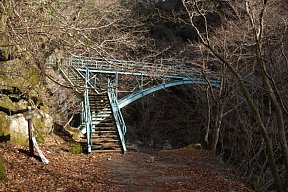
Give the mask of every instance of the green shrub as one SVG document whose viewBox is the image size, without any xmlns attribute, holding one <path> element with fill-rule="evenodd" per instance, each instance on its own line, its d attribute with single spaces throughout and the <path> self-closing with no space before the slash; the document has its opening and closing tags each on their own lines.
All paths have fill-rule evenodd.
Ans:
<svg viewBox="0 0 288 192">
<path fill-rule="evenodd" d="M 69 152 L 73 154 L 79 154 L 83 152 L 83 150 L 80 144 L 78 143 L 75 144 L 68 149 Z"/>
</svg>

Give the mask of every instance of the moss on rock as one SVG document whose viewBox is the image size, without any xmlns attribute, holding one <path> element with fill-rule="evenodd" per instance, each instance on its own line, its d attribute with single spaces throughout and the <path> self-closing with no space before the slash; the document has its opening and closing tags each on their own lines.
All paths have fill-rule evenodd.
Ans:
<svg viewBox="0 0 288 192">
<path fill-rule="evenodd" d="M 0 106 L 4 108 L 6 108 L 12 110 L 16 110 L 15 102 L 14 104 L 11 99 L 6 95 L 0 94 Z"/>
<path fill-rule="evenodd" d="M 42 118 L 34 118 L 33 121 L 34 131 L 34 135 L 36 138 L 37 142 L 42 143 L 46 142 L 45 141 L 44 136 L 45 136 L 45 132 L 44 130 L 45 124 Z"/>
<path fill-rule="evenodd" d="M 11 132 L 10 135 L 11 142 L 17 144 L 21 146 L 28 146 L 29 142 L 28 136 L 18 133 L 14 132 Z"/>
<path fill-rule="evenodd" d="M 36 141 L 41 144 L 42 144 L 46 141 L 45 140 L 43 136 L 39 134 L 39 135 L 36 136 Z"/>
<path fill-rule="evenodd" d="M 38 118 L 34 118 L 33 121 L 33 125 L 37 132 L 42 133 L 40 134 L 44 134 L 43 127 L 44 129 L 45 124 L 40 116 L 40 118 L 36 117 Z"/>
<path fill-rule="evenodd" d="M 9 129 L 10 122 L 9 119 L 5 113 L 0 111 L 0 136 L 5 136 L 9 134 L 10 134 Z"/>
<path fill-rule="evenodd" d="M 78 132 L 74 132 L 72 135 L 72 138 L 77 141 L 78 140 L 81 138 L 82 134 L 80 131 L 80 129 Z"/>
<path fill-rule="evenodd" d="M 50 112 L 50 108 L 46 105 L 44 104 L 40 106 L 40 110 L 44 112 L 45 113 L 49 114 Z"/>
<path fill-rule="evenodd" d="M 45 135 L 46 136 L 52 132 L 53 128 L 53 120 L 51 116 L 46 113 L 44 113 L 41 109 L 38 116 L 37 114 L 37 117 L 33 118 L 34 134 L 36 138 L 36 140 L 40 143 L 44 143 L 45 139 Z"/>
<path fill-rule="evenodd" d="M 30 92 L 35 92 L 35 88 L 40 90 L 42 86 L 42 78 L 40 70 L 35 66 L 24 61 L 19 59 L 13 59 L 15 60 L 6 61 L 1 63 L 0 74 L 1 72 L 0 81 L 0 82 L 4 82 L 6 86 L 15 87 L 19 88 L 21 90 L 29 90 L 28 94 L 29 96 Z"/>
<path fill-rule="evenodd" d="M 52 132 L 53 124 L 53 120 L 51 116 L 45 113 L 41 110 L 40 109 L 39 115 L 37 117 L 33 118 L 33 123 L 34 127 L 38 133 L 39 132 L 41 134 L 47 135 L 51 133 Z"/>
<path fill-rule="evenodd" d="M 28 101 L 21 99 L 18 103 L 14 104 L 16 105 L 16 109 L 18 110 L 22 110 L 27 109 L 29 105 Z"/>
</svg>

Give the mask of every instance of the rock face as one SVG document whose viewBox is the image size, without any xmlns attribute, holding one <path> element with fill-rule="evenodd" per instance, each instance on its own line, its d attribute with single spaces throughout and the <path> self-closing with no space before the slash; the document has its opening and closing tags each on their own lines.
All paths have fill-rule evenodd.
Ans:
<svg viewBox="0 0 288 192">
<path fill-rule="evenodd" d="M 8 117 L 5 113 L 0 111 L 0 136 L 7 136 L 9 133 L 9 127 L 10 121 Z"/>
<path fill-rule="evenodd" d="M 38 114 L 33 120 L 33 125 L 35 130 L 42 135 L 46 135 L 52 132 L 53 128 L 53 118 L 49 115 L 41 111 L 40 110 Z"/>
<path fill-rule="evenodd" d="M 28 145 L 28 123 L 22 113 L 26 110 L 28 106 L 36 106 L 40 99 L 38 99 L 29 95 L 26 99 L 21 97 L 22 93 L 20 91 L 17 87 L 1 86 L 1 78 L 0 76 L 0 137 L 1 141 L 6 141 L 10 140 L 14 143 L 22 145 Z M 39 143 L 43 142 L 46 135 L 52 132 L 53 126 L 53 119 L 48 113 L 50 112 L 41 104 L 41 108 L 33 119 L 34 135 Z"/>
<path fill-rule="evenodd" d="M 10 121 L 9 128 L 10 138 L 13 143 L 16 143 L 22 145 L 27 145 L 28 143 L 28 123 L 24 117 L 23 114 L 18 114 L 9 117 Z"/>
<path fill-rule="evenodd" d="M 9 126 L 10 134 L 14 132 L 15 133 L 28 136 L 28 123 L 26 119 L 24 118 L 23 114 L 16 114 L 18 115 L 14 115 L 10 117 L 10 124 Z"/>
<path fill-rule="evenodd" d="M 26 119 L 24 118 L 23 114 L 18 114 L 10 116 L 7 115 L 3 113 L 1 113 L 1 117 L 0 119 L 2 123 L 0 125 L 0 137 L 2 136 L 10 135 L 10 140 L 14 143 L 25 146 L 28 145 L 28 123 Z M 34 136 L 43 142 L 46 135 L 47 135 L 52 132 L 53 128 L 53 118 L 49 115 L 41 111 L 40 110 L 37 116 L 33 118 Z"/>
</svg>

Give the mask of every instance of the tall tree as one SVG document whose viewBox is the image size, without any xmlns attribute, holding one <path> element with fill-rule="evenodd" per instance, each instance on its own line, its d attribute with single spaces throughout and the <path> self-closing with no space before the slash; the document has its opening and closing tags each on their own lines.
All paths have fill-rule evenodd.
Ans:
<svg viewBox="0 0 288 192">
<path fill-rule="evenodd" d="M 230 9 L 230 12 L 233 17 L 226 17 L 225 24 L 216 32 L 211 29 L 207 17 L 208 9 L 216 5 L 202 1 L 198 1 L 192 0 L 188 1 L 182 0 L 183 4 L 189 16 L 189 21 L 194 30 L 197 32 L 199 38 L 200 46 L 204 46 L 208 50 L 222 63 L 226 66 L 238 83 L 239 87 L 249 106 L 260 130 L 265 144 L 271 171 L 276 185 L 277 191 L 288 191 L 288 162 L 287 143 L 283 115 L 285 108 L 279 94 L 277 94 L 277 85 L 273 75 L 270 70 L 271 65 L 267 59 L 267 44 L 266 33 L 273 24 L 268 21 L 266 14 L 268 9 L 272 10 L 279 6 L 277 3 L 282 4 L 278 1 L 264 1 L 252 0 L 244 2 L 240 1 L 231 2 L 227 2 L 225 6 Z M 275 153 L 267 125 L 259 104 L 253 98 L 251 87 L 249 83 L 255 83 L 255 86 L 260 87 L 264 95 L 268 97 L 273 108 L 273 112 L 278 130 L 278 136 L 282 153 L 281 157 L 283 160 L 286 171 L 286 175 L 281 178 L 278 170 L 280 165 L 276 163 Z M 202 20 L 202 24 L 195 22 L 200 19 Z M 251 82 L 251 77 L 257 81 Z M 281 185 L 284 180 L 284 186 Z M 218 4 L 218 8 L 222 6 Z"/>
</svg>

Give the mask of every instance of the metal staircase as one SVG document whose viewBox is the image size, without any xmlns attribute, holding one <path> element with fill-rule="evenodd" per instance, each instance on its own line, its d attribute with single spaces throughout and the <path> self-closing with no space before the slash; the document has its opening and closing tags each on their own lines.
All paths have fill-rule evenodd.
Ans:
<svg viewBox="0 0 288 192">
<path fill-rule="evenodd" d="M 101 94 L 97 94 L 93 93 L 95 94 L 89 94 L 90 105 L 91 117 L 91 148 L 93 151 L 100 152 L 121 152 L 123 147 L 121 147 L 120 137 L 119 136 L 116 128 L 112 110 L 111 105 L 109 101 L 107 93 Z M 86 132 L 87 134 L 87 129 Z"/>
<path fill-rule="evenodd" d="M 118 134 L 121 144 L 124 155 L 127 151 L 126 147 L 125 142 L 126 126 L 120 109 L 118 105 L 117 97 L 115 91 L 111 85 L 111 83 L 109 83 L 108 86 L 108 94 L 109 102 L 111 106 L 112 112 L 116 125 L 118 133 Z"/>
<path fill-rule="evenodd" d="M 84 136 L 79 142 L 86 145 L 82 145 L 87 148 L 88 153 L 92 152 L 92 150 L 96 152 L 121 152 L 126 153 L 126 149 L 125 145 L 124 136 L 121 131 L 119 135 L 116 125 L 114 116 L 119 116 L 120 110 L 117 113 L 117 115 L 113 115 L 112 106 L 112 100 L 108 99 L 107 89 L 106 92 L 99 93 L 96 89 L 90 78 L 89 70 L 87 69 L 85 73 L 79 71 L 73 66 L 65 65 L 58 68 L 62 75 L 73 88 L 80 97 L 81 95 L 83 102 L 83 107 L 81 113 L 81 121 L 80 130 Z"/>
</svg>

